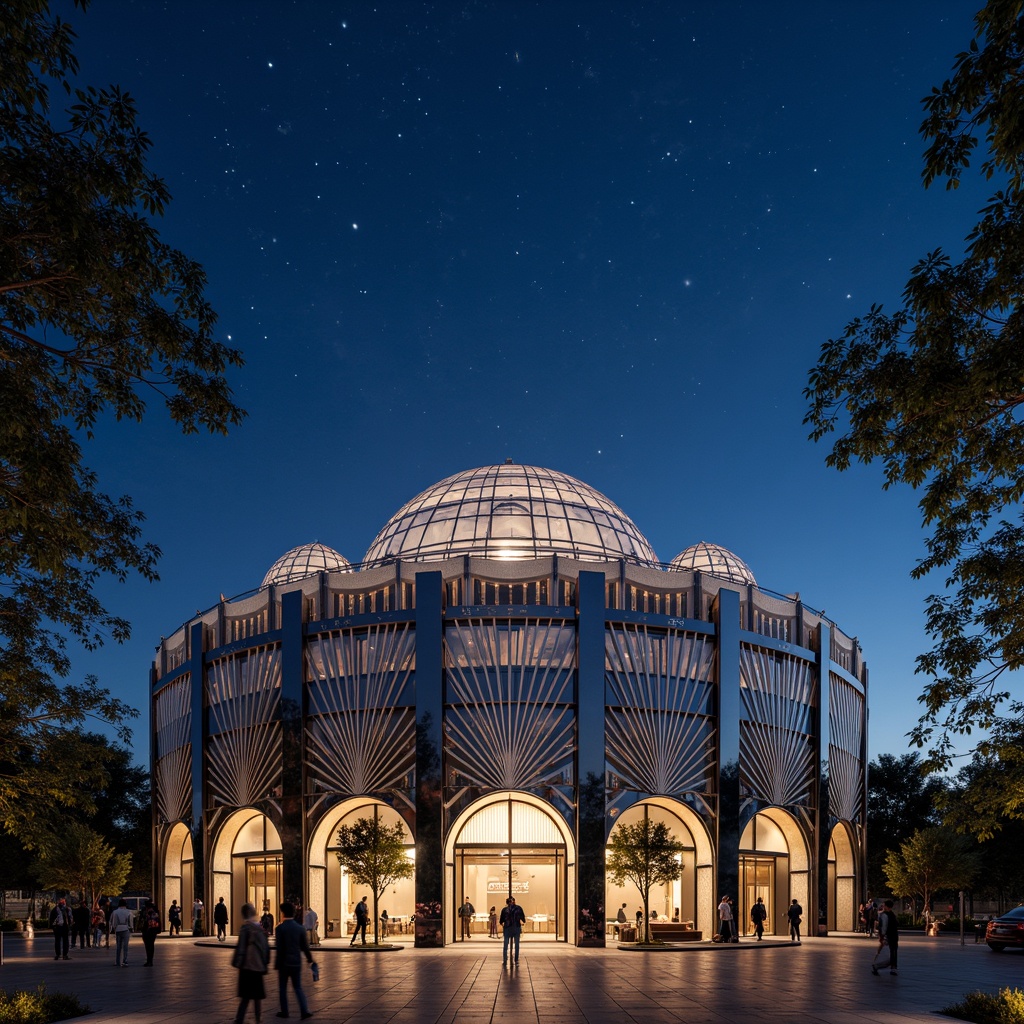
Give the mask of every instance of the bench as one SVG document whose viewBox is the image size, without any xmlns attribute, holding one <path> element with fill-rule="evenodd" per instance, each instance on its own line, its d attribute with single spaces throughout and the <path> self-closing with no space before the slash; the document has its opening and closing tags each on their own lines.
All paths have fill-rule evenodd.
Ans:
<svg viewBox="0 0 1024 1024">
<path fill-rule="evenodd" d="M 671 922 L 651 921 L 649 924 L 651 937 L 662 941 L 673 942 L 702 941 L 702 930 L 696 930 L 678 922 Z"/>
</svg>

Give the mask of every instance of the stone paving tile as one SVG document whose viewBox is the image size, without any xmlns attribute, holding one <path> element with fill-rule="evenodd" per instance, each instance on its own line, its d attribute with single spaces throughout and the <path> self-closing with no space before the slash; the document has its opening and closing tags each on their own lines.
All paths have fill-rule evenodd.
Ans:
<svg viewBox="0 0 1024 1024">
<path fill-rule="evenodd" d="M 578 950 L 564 946 L 533 944 L 523 950 L 521 967 L 502 969 L 497 946 L 427 950 L 405 949 L 394 954 L 349 956 L 326 948 L 317 951 L 322 981 L 305 985 L 315 1024 L 364 1024 L 369 1018 L 384 1024 L 749 1024 L 752 1019 L 780 1024 L 935 1024 L 932 1012 L 978 987 L 989 991 L 1021 983 L 1024 954 L 991 954 L 985 946 L 960 946 L 953 936 L 929 941 L 915 935 L 901 945 L 901 975 L 873 978 L 868 967 L 875 947 L 864 938 L 829 938 L 792 946 L 687 949 L 685 956 L 627 954 L 618 950 Z M 153 969 L 141 968 L 141 945 L 133 942 L 128 970 L 114 969 L 109 950 L 76 951 L 71 961 L 54 963 L 47 941 L 7 940 L 0 984 L 7 989 L 45 984 L 50 990 L 75 992 L 94 1009 L 87 1024 L 210 1024 L 232 1021 L 236 1005 L 229 945 L 200 948 L 185 940 L 160 940 Z M 268 1024 L 277 1008 L 276 975 L 268 975 L 264 1020 Z"/>
</svg>

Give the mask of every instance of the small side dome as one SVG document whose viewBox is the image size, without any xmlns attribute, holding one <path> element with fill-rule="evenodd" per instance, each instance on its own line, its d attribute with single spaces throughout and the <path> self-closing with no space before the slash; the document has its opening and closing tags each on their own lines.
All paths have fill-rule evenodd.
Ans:
<svg viewBox="0 0 1024 1024">
<path fill-rule="evenodd" d="M 740 584 L 748 584 L 756 586 L 756 581 L 752 572 L 745 562 L 726 548 L 702 541 L 689 547 L 672 559 L 669 568 L 702 572 Z"/>
<path fill-rule="evenodd" d="M 274 584 L 283 584 L 307 577 L 321 571 L 351 571 L 350 562 L 336 551 L 318 542 L 314 542 L 292 548 L 275 561 L 266 574 L 261 584 L 261 588 Z"/>
</svg>

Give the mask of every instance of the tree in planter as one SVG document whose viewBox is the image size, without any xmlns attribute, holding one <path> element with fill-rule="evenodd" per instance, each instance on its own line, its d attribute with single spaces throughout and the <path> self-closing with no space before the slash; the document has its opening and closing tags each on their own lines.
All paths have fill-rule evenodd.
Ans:
<svg viewBox="0 0 1024 1024">
<path fill-rule="evenodd" d="M 338 833 L 338 859 L 354 880 L 369 887 L 373 898 L 374 945 L 379 944 L 379 932 L 378 901 L 388 886 L 413 875 L 414 867 L 406 855 L 405 831 L 399 822 L 390 827 L 380 820 L 376 811 L 372 818 L 359 818 L 352 825 L 340 826 Z"/>
<path fill-rule="evenodd" d="M 649 893 L 654 886 L 674 881 L 680 877 L 682 869 L 679 857 L 685 846 L 673 837 L 666 823 L 645 818 L 633 824 L 620 824 L 614 828 L 608 842 L 607 875 L 619 887 L 629 881 L 638 888 L 643 903 L 644 933 L 641 941 L 650 943 L 649 918 Z"/>
<path fill-rule="evenodd" d="M 979 870 L 979 860 L 975 844 L 969 838 L 944 827 L 933 827 L 917 831 L 901 844 L 900 848 L 889 852 L 884 867 L 888 886 L 894 895 L 915 898 L 915 920 L 917 898 L 921 899 L 925 910 L 929 909 L 933 895 L 940 889 L 964 889 L 971 885 Z"/>
</svg>

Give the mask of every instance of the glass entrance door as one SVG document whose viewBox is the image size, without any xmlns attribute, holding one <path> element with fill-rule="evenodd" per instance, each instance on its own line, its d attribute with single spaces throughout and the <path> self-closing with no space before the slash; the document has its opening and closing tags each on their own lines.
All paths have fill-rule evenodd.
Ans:
<svg viewBox="0 0 1024 1024">
<path fill-rule="evenodd" d="M 476 912 L 470 924 L 470 939 L 490 937 L 488 919 L 491 906 L 499 918 L 509 894 L 514 896 L 526 915 L 526 924 L 522 937 L 523 941 L 534 940 L 564 941 L 566 937 L 566 920 L 565 850 L 561 847 L 456 847 L 455 907 L 456 917 L 455 941 L 468 941 L 456 910 L 468 899 Z"/>
<path fill-rule="evenodd" d="M 754 934 L 754 927 L 749 912 L 759 896 L 763 899 L 768 914 L 765 931 L 770 934 L 779 934 L 776 918 L 776 909 L 774 905 L 775 879 L 775 858 L 740 856 L 740 891 L 739 926 L 742 934 Z"/>
<path fill-rule="evenodd" d="M 246 858 L 246 872 L 247 900 L 257 909 L 257 913 L 261 914 L 268 910 L 274 917 L 276 922 L 280 912 L 280 894 L 281 858 Z"/>
</svg>

